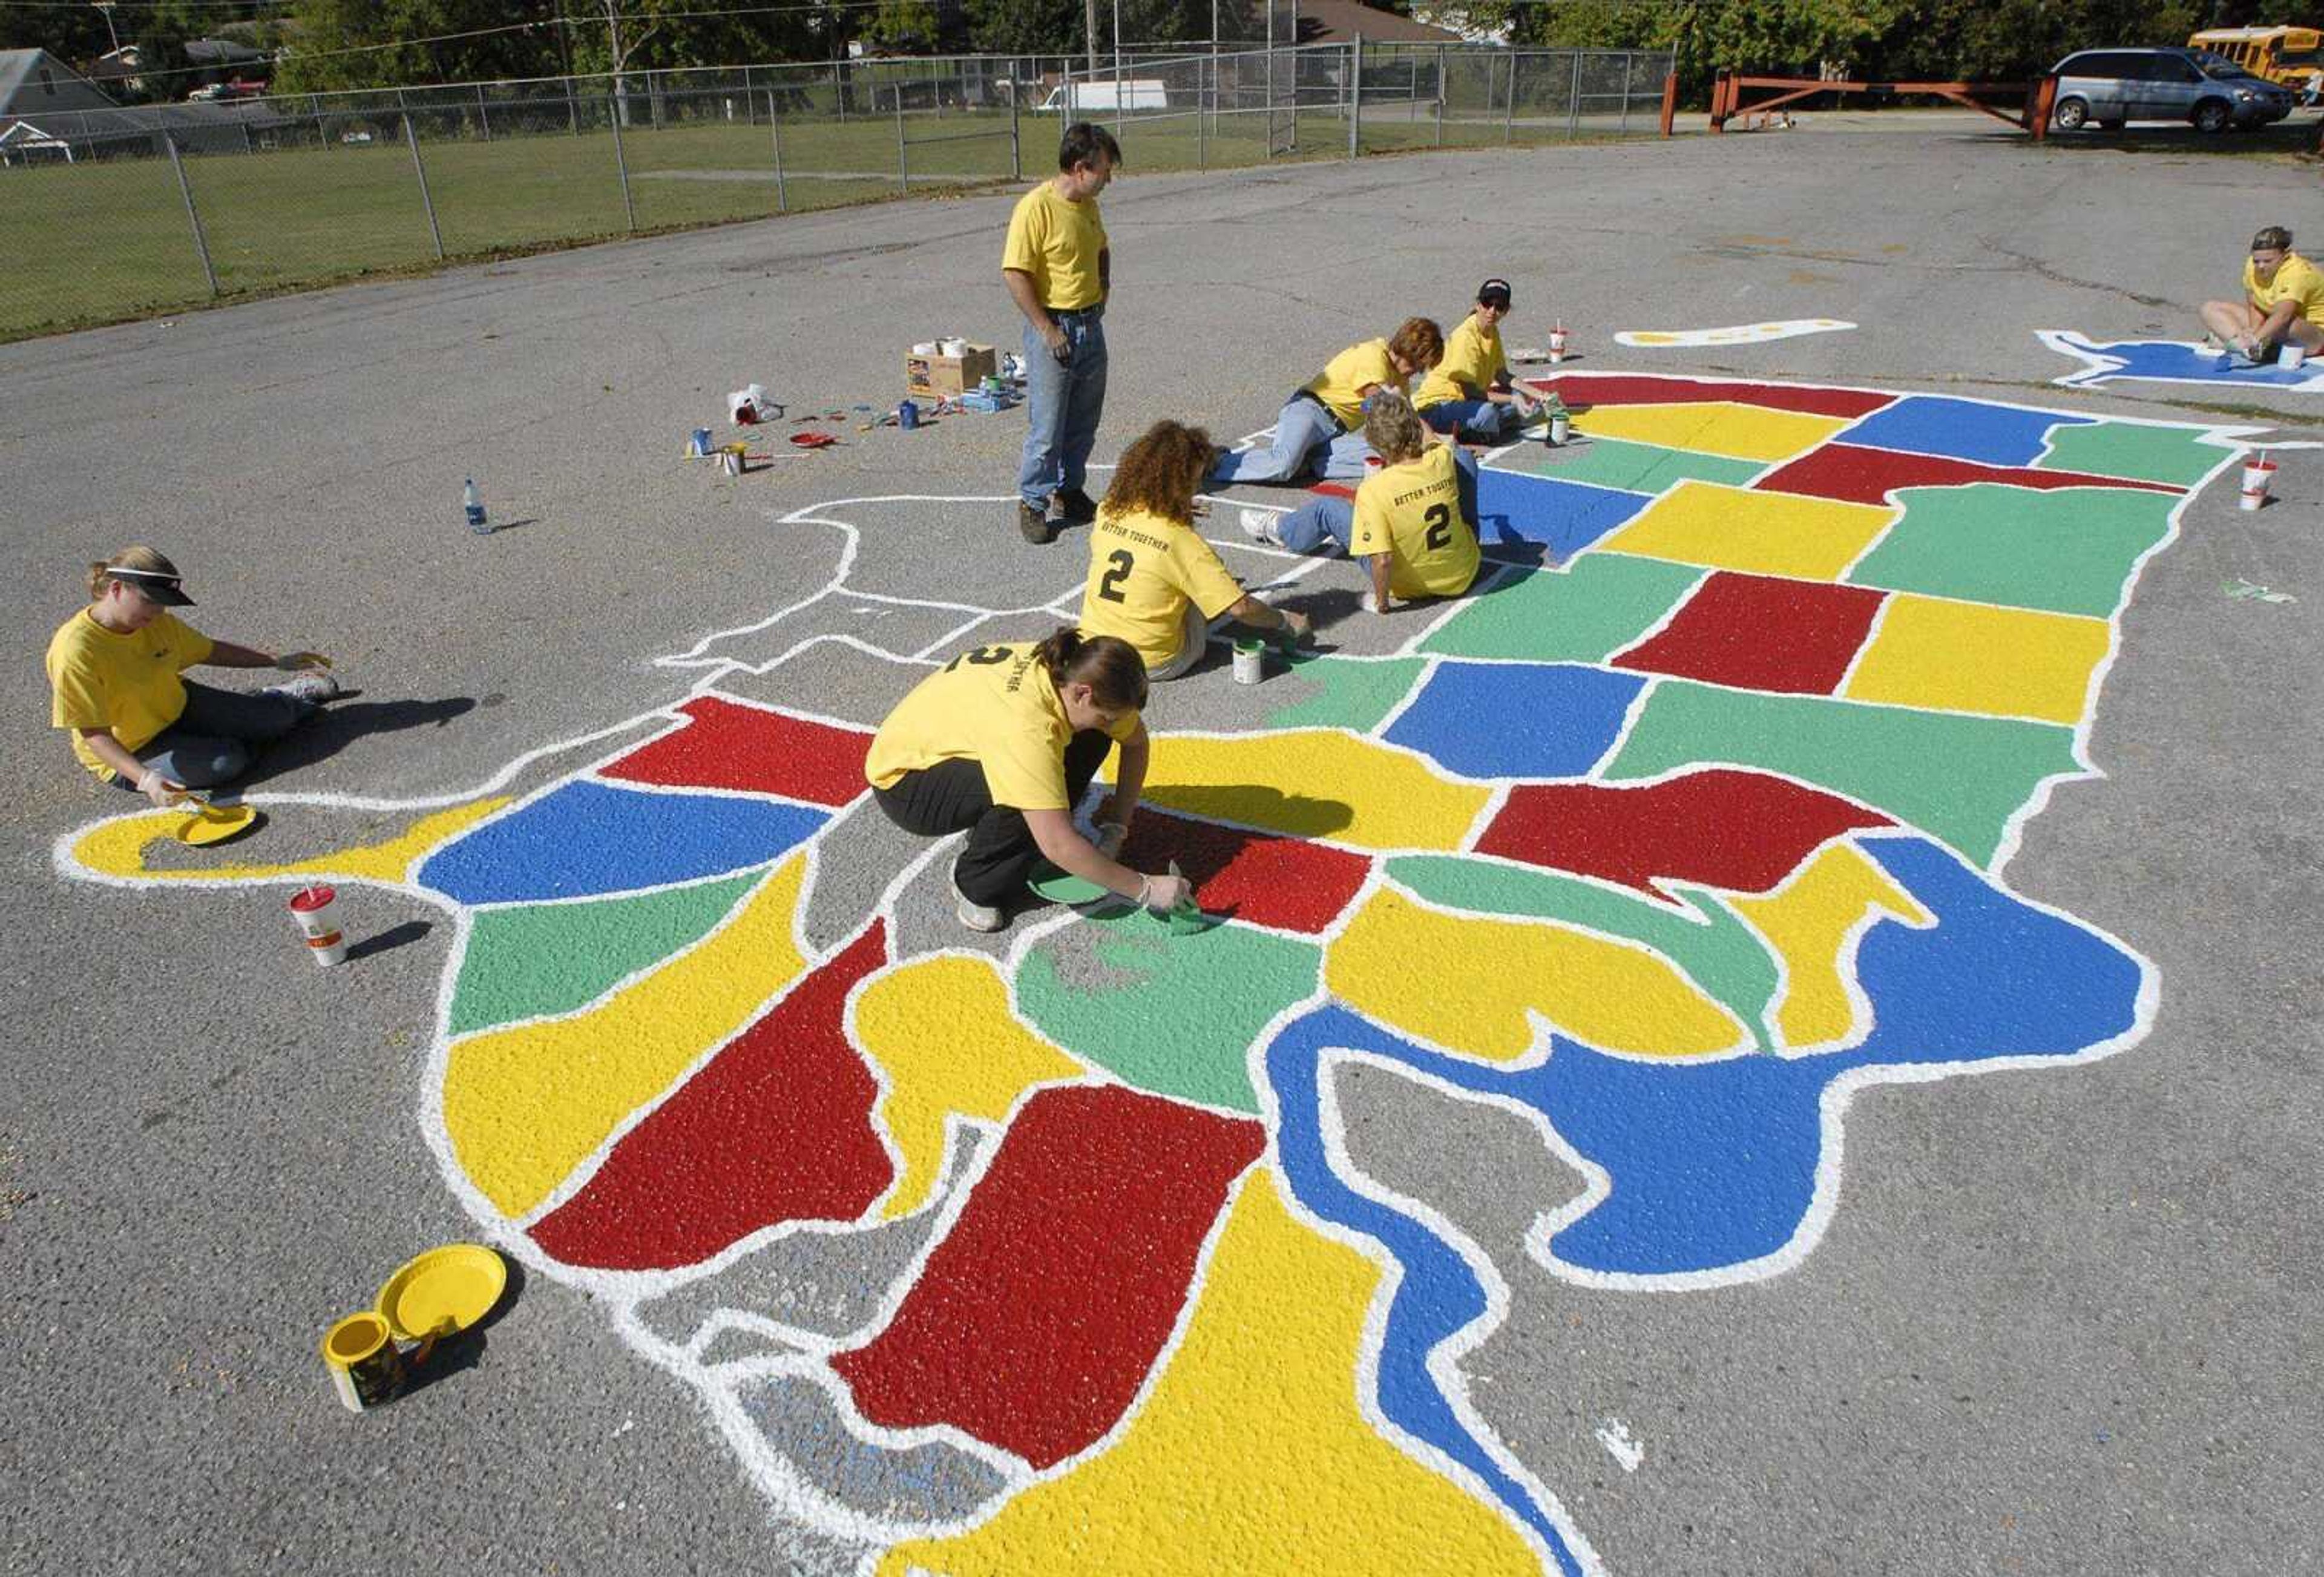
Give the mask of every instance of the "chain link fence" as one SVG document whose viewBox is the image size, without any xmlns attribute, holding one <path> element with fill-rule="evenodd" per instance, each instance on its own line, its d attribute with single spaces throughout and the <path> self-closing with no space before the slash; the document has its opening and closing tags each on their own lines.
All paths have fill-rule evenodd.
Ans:
<svg viewBox="0 0 2324 1577">
<path fill-rule="evenodd" d="M 501 254 L 1038 177 L 1052 171 L 1057 134 L 1074 117 L 1111 124 L 1134 172 L 1238 165 L 1414 147 L 1511 145 L 1654 131 L 1668 52 L 1515 51 L 1489 46 L 1352 45 L 1127 51 L 1093 69 L 1082 58 L 980 56 L 765 66 L 449 85 L 36 116 L 0 124 L 0 262 L 13 288 L 0 295 L 0 337 L 13 338 L 203 302 Z"/>
</svg>

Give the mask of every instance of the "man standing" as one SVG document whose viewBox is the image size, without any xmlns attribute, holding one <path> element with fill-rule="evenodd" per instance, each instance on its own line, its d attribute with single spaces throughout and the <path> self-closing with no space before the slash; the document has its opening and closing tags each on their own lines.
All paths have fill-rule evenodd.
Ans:
<svg viewBox="0 0 2324 1577">
<path fill-rule="evenodd" d="M 1083 485 L 1103 403 L 1108 364 L 1102 320 L 1110 286 L 1110 254 L 1096 200 L 1120 160 L 1119 145 L 1106 129 L 1086 122 L 1070 125 L 1060 142 L 1057 173 L 1022 197 L 1011 215 L 1002 260 L 1002 279 L 1026 322 L 1023 339 L 1028 426 L 1019 476 L 1020 533 L 1033 544 L 1048 543 L 1056 532 L 1049 513 L 1054 503 L 1065 521 L 1090 521 L 1097 510 Z"/>
</svg>

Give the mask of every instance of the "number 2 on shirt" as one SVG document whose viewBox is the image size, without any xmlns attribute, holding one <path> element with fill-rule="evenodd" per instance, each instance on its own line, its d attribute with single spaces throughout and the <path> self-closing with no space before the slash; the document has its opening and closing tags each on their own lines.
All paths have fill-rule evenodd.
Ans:
<svg viewBox="0 0 2324 1577">
<path fill-rule="evenodd" d="M 1100 599 L 1120 604 L 1126 600 L 1120 587 L 1136 566 L 1133 555 L 1127 549 L 1115 549 L 1106 559 L 1109 567 L 1099 580 L 1097 595 Z"/>
<path fill-rule="evenodd" d="M 1451 511 L 1449 505 L 1440 503 L 1427 507 L 1423 517 L 1427 528 L 1425 542 L 1427 549 L 1432 551 L 1442 550 L 1449 545 Z"/>
<path fill-rule="evenodd" d="M 943 671 L 951 672 L 964 661 L 979 666 L 990 666 L 1006 662 L 1012 654 L 1006 646 L 983 646 L 963 653 L 945 665 Z"/>
</svg>

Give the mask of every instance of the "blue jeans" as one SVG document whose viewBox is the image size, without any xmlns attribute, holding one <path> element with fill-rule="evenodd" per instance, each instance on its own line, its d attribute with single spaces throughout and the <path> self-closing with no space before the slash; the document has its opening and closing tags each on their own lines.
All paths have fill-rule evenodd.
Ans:
<svg viewBox="0 0 2324 1577">
<path fill-rule="evenodd" d="M 240 776 L 253 763 L 257 747 L 277 742 L 321 709 L 318 705 L 272 688 L 252 693 L 230 692 L 188 680 L 184 685 L 188 704 L 179 718 L 134 753 L 142 763 L 189 788 L 204 789 L 223 785 Z M 116 784 L 134 790 L 137 786 L 131 778 L 115 777 Z"/>
<path fill-rule="evenodd" d="M 1344 553 L 1351 544 L 1354 507 L 1350 501 L 1328 495 L 1317 495 L 1276 521 L 1277 533 L 1285 548 L 1298 553 L 1323 553 L 1327 539 Z M 1462 518 L 1476 529 L 1478 462 L 1464 450 L 1454 450 Z"/>
<path fill-rule="evenodd" d="M 1106 388 L 1108 361 L 1100 308 L 1050 314 L 1066 336 L 1069 359 L 1060 363 L 1044 337 L 1028 321 L 1023 333 L 1028 429 L 1019 475 L 1019 496 L 1026 504 L 1043 510 L 1057 491 L 1084 490 L 1087 461 L 1093 448 Z"/>
<path fill-rule="evenodd" d="M 1434 431 L 1471 441 L 1497 442 L 1520 421 L 1514 405 L 1495 403 L 1482 399 L 1442 401 L 1417 411 L 1425 424 Z"/>
<path fill-rule="evenodd" d="M 1360 433 L 1349 432 L 1328 408 L 1304 395 L 1296 395 L 1281 409 L 1270 447 L 1239 451 L 1222 456 L 1211 477 L 1216 484 L 1289 482 L 1300 480 L 1320 456 L 1320 473 L 1325 479 L 1360 476 L 1370 447 Z"/>
</svg>

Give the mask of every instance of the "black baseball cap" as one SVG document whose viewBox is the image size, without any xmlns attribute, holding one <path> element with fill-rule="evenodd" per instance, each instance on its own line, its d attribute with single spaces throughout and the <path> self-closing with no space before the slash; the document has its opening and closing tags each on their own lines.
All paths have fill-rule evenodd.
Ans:
<svg viewBox="0 0 2324 1577">
<path fill-rule="evenodd" d="M 180 576 L 175 573 L 122 567 L 109 567 L 106 572 L 107 577 L 118 580 L 138 591 L 151 601 L 165 606 L 193 606 L 195 601 L 182 592 Z"/>
<path fill-rule="evenodd" d="M 1476 300 L 1481 304 L 1494 304 L 1506 308 L 1511 302 L 1511 287 L 1507 280 L 1496 277 L 1486 280 L 1479 288 Z"/>
</svg>

